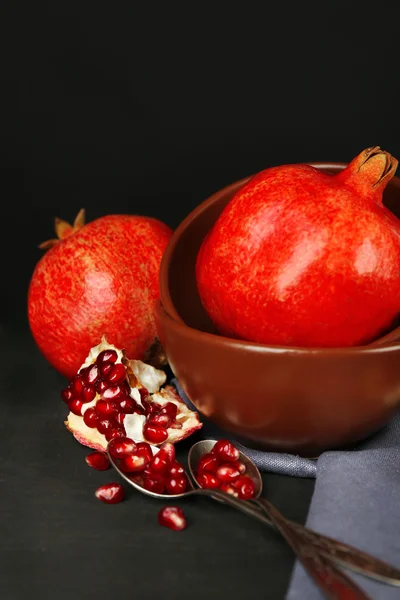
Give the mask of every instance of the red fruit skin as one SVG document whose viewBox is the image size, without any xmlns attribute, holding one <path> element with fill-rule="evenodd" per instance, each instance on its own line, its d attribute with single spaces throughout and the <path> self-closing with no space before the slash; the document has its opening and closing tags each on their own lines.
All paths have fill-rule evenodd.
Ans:
<svg viewBox="0 0 400 600">
<path fill-rule="evenodd" d="M 109 215 L 90 222 L 77 232 L 64 239 L 45 253 L 36 266 L 30 284 L 28 295 L 28 317 L 33 336 L 44 357 L 63 375 L 70 378 L 76 373 L 86 357 L 89 349 L 98 344 L 104 334 L 110 343 L 125 350 L 128 358 L 143 359 L 157 335 L 153 315 L 153 303 L 159 296 L 158 276 L 161 259 L 172 232 L 168 226 L 156 219 L 131 215 Z"/>
<path fill-rule="evenodd" d="M 220 333 L 227 336 L 267 344 L 312 347 L 341 347 L 367 343 L 391 325 L 400 308 L 400 222 L 381 202 L 382 192 L 390 176 L 374 187 L 371 182 L 378 179 L 379 159 L 369 162 L 369 171 L 360 179 L 360 155 L 343 171 L 337 175 L 326 174 L 308 165 L 290 165 L 266 169 L 253 177 L 234 197 L 225 208 L 203 243 L 197 258 L 196 277 L 202 303 Z"/>
</svg>

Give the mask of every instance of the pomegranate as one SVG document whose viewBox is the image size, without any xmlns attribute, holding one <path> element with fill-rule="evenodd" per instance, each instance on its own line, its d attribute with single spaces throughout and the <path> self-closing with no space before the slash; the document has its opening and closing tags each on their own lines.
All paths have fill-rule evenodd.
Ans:
<svg viewBox="0 0 400 600">
<path fill-rule="evenodd" d="M 196 479 L 200 487 L 214 489 L 218 488 L 240 499 L 247 500 L 255 497 L 255 484 L 251 477 L 245 475 L 246 471 L 246 466 L 240 459 L 240 453 L 233 443 L 225 439 L 221 439 L 216 442 L 210 452 L 203 454 L 200 458 L 197 467 Z"/>
<path fill-rule="evenodd" d="M 159 296 L 158 276 L 161 259 L 172 232 L 166 224 L 152 218 L 130 215 L 108 215 L 85 225 L 83 209 L 72 226 L 56 218 L 56 231 L 58 238 L 44 243 L 40 247 L 48 251 L 37 264 L 30 283 L 28 298 L 28 314 L 31 331 L 38 346 L 45 358 L 64 376 L 71 378 L 85 359 L 87 348 L 94 346 L 104 333 L 112 343 L 125 349 L 128 357 L 132 359 L 152 359 L 156 362 L 161 356 L 152 356 L 157 348 L 155 323 L 153 317 L 153 303 Z M 109 381 L 116 383 L 125 375 L 117 369 L 110 376 Z"/>
<path fill-rule="evenodd" d="M 110 504 L 115 504 L 120 502 L 124 499 L 125 495 L 124 489 L 120 483 L 112 483 L 106 484 L 98 488 L 95 493 L 96 498 L 105 503 Z"/>
<path fill-rule="evenodd" d="M 101 343 L 91 349 L 86 359 L 78 371 L 72 378 L 67 388 L 61 391 L 61 397 L 67 404 L 69 411 L 65 424 L 79 442 L 103 453 L 111 440 L 117 457 L 132 455 L 132 451 L 143 457 L 136 466 L 131 464 L 131 472 L 145 467 L 153 455 L 148 444 L 159 445 L 166 441 L 174 443 L 187 437 L 202 427 L 197 413 L 190 410 L 171 386 L 165 385 L 166 373 L 138 360 L 128 360 L 124 352 L 111 344 L 103 337 Z M 164 425 L 152 425 L 151 420 L 165 409 L 170 416 Z M 118 447 L 118 439 L 127 437 L 130 441 Z M 173 461 L 175 454 L 169 450 L 169 462 Z M 88 394 L 87 389 L 95 390 L 94 395 Z M 129 458 L 128 463 L 132 463 L 133 459 Z"/>
<path fill-rule="evenodd" d="M 328 174 L 307 165 L 288 165 L 269 168 L 257 174 L 238 191 L 222 212 L 200 248 L 196 265 L 196 279 L 202 303 L 219 332 L 228 336 L 260 343 L 312 347 L 342 347 L 368 343 L 393 325 L 400 308 L 400 222 L 382 203 L 382 193 L 397 169 L 398 161 L 377 146 L 362 151 L 344 170 L 336 174 Z"/>
<path fill-rule="evenodd" d="M 160 525 L 167 527 L 175 531 L 180 531 L 186 528 L 187 524 L 186 519 L 183 512 L 179 507 L 173 506 L 169 506 L 162 508 L 158 515 L 158 520 Z"/>
</svg>

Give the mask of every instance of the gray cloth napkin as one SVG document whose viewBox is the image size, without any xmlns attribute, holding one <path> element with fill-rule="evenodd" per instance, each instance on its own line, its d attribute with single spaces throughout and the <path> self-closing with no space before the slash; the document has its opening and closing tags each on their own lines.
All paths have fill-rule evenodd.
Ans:
<svg viewBox="0 0 400 600">
<path fill-rule="evenodd" d="M 234 443 L 255 462 L 260 470 L 301 477 L 316 477 L 316 483 L 307 521 L 309 527 L 357 547 L 400 567 L 400 413 L 385 428 L 367 440 L 356 445 L 351 449 L 324 452 L 317 461 L 288 454 L 257 451 Z M 296 563 L 287 594 L 287 600 L 319 600 L 323 597 L 301 565 Z M 350 573 L 360 586 L 375 600 L 400 600 L 400 589 L 375 582 L 364 577 Z M 203 427 L 199 434 L 206 439 L 217 439 L 224 437 L 235 441 L 232 435 L 221 430 L 202 417 Z M 186 404 L 194 408 L 175 379 L 173 383 Z"/>
<path fill-rule="evenodd" d="M 391 563 L 400 568 L 400 415 L 396 415 L 383 430 L 351 451 L 331 451 L 323 453 L 317 463 L 316 483 L 307 521 L 309 527 L 357 547 Z M 287 596 L 287 600 L 318 600 L 324 598 L 299 563 L 297 562 Z M 375 582 L 361 576 L 350 574 L 373 599 L 382 600 L 400 599 L 400 589 Z"/>
</svg>

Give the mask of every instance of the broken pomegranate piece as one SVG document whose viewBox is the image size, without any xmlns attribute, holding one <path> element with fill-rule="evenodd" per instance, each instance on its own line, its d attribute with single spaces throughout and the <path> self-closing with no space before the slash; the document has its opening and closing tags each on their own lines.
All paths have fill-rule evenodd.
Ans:
<svg viewBox="0 0 400 600">
<path fill-rule="evenodd" d="M 214 489 L 218 488 L 234 496 L 244 500 L 248 500 L 255 497 L 255 482 L 246 474 L 246 465 L 240 459 L 240 452 L 230 440 L 221 439 L 215 443 L 211 451 L 202 455 L 198 461 L 196 478 L 200 487 L 205 488 Z"/>
<path fill-rule="evenodd" d="M 175 531 L 181 531 L 186 528 L 187 524 L 185 516 L 183 512 L 179 507 L 173 506 L 169 506 L 162 508 L 158 515 L 158 520 L 159 524 Z"/>
<path fill-rule="evenodd" d="M 197 412 L 190 410 L 182 400 L 172 386 L 164 385 L 167 377 L 164 372 L 138 360 L 128 360 L 123 351 L 109 344 L 104 336 L 101 343 L 91 349 L 86 360 L 67 386 L 61 393 L 62 398 L 67 404 L 70 410 L 65 424 L 79 442 L 98 451 L 105 451 L 110 440 L 127 437 L 138 443 L 148 443 L 159 446 L 165 442 L 175 443 L 187 437 L 202 427 Z"/>
</svg>

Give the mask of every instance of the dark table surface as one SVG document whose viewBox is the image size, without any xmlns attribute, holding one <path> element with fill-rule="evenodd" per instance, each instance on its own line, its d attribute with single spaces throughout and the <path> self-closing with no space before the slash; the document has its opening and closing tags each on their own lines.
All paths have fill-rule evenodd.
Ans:
<svg viewBox="0 0 400 600">
<path fill-rule="evenodd" d="M 379 144 L 400 159 L 398 111 L 400 92 L 397 76 L 399 7 L 379 10 L 364 1 L 359 7 L 340 0 L 333 7 L 319 3 L 262 3 L 246 12 L 213 4 L 209 12 L 203 5 L 183 11 L 179 5 L 142 2 L 115 3 L 68 0 L 39 3 L 28 0 L 3 1 L 0 28 L 3 61 L 1 67 L 0 197 L 2 202 L 0 313 L 1 364 L 0 369 L 0 600 L 63 599 L 183 598 L 200 599 L 284 598 L 293 564 L 293 554 L 273 532 L 219 504 L 203 499 L 182 502 L 190 527 L 178 534 L 157 525 L 158 502 L 128 490 L 125 502 L 114 506 L 102 505 L 93 495 L 98 486 L 115 478 L 111 472 L 95 472 L 84 463 L 88 450 L 78 444 L 62 425 L 66 412 L 59 393 L 65 382 L 43 359 L 31 338 L 26 317 L 26 292 L 34 266 L 41 256 L 36 244 L 52 237 L 54 216 L 72 221 L 81 206 L 87 209 L 88 221 L 112 212 L 146 214 L 163 220 L 173 228 L 199 203 L 222 187 L 271 165 L 313 161 L 349 161 L 367 146 Z M 267 474 L 263 476 L 267 495 L 288 517 L 304 523 L 314 481 Z M 182 458 L 194 437 L 178 447 Z"/>
<path fill-rule="evenodd" d="M 293 566 L 293 555 L 277 535 L 247 517 L 208 499 L 180 501 L 190 525 L 180 533 L 159 527 L 156 514 L 163 504 L 128 489 L 125 500 L 119 505 L 104 505 L 95 498 L 94 491 L 100 484 L 119 479 L 112 471 L 98 472 L 89 468 L 84 461 L 89 449 L 80 445 L 65 428 L 63 421 L 67 411 L 58 394 L 65 380 L 49 366 L 38 352 L 27 327 L 8 323 L 2 327 L 1 410 L 0 426 L 2 453 L 0 472 L 1 501 L 0 597 L 4 600 L 21 600 L 27 597 L 64 600 L 72 598 L 106 600 L 130 597 L 152 600 L 161 597 L 180 599 L 259 598 L 283 599 Z M 267 495 L 287 516 L 304 523 L 314 481 L 265 473 L 263 479 Z M 193 437 L 179 445 L 178 455 L 183 459 L 190 445 L 197 438 Z"/>
</svg>

